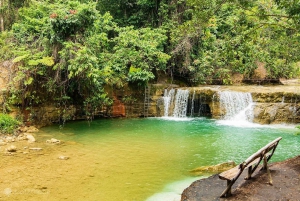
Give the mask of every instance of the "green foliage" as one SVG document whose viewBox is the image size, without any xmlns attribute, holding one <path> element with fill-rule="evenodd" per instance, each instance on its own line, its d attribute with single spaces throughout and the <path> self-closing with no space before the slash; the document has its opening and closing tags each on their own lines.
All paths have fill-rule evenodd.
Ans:
<svg viewBox="0 0 300 201">
<path fill-rule="evenodd" d="M 119 74 L 128 74 L 127 78 L 129 82 L 138 82 L 145 83 L 149 81 L 154 78 L 152 70 L 165 70 L 167 62 L 170 57 L 167 54 L 163 53 L 163 46 L 167 38 L 166 37 L 161 29 L 152 29 L 146 28 L 137 30 L 132 27 L 127 27 L 123 28 L 118 28 L 118 37 L 113 39 L 114 45 L 113 51 L 109 58 L 111 58 L 110 67 L 113 71 Z M 139 70 L 132 70 L 134 68 Z"/>
<path fill-rule="evenodd" d="M 20 105 L 24 108 L 50 101 L 63 108 L 69 104 L 80 104 L 85 106 L 87 114 L 92 115 L 94 109 L 103 105 L 108 105 L 112 103 L 105 92 L 104 87 L 110 85 L 119 87 L 129 82 L 144 84 L 154 78 L 154 72 L 158 70 L 165 70 L 170 56 L 163 51 L 167 38 L 163 29 L 153 29 L 149 28 L 135 29 L 131 27 L 119 27 L 113 20 L 112 16 L 107 13 L 101 15 L 96 9 L 96 3 L 83 3 L 79 1 L 74 0 L 70 1 L 34 1 L 27 7 L 23 7 L 19 12 L 19 21 L 12 26 L 14 45 L 12 51 L 14 55 L 13 62 L 17 63 L 17 73 L 14 79 L 14 86 L 19 86 L 12 89 L 12 102 Z M 134 66 L 140 70 L 130 72 L 130 66 Z"/>
<path fill-rule="evenodd" d="M 14 132 L 20 124 L 21 123 L 12 117 L 6 114 L 0 114 L 0 133 L 5 134 L 10 134 Z"/>
<path fill-rule="evenodd" d="M 13 43 L 12 38 L 12 33 L 10 32 L 6 32 L 0 32 L 0 58 L 2 61 L 9 60 L 13 57 L 12 47 Z"/>
<path fill-rule="evenodd" d="M 300 58 L 299 34 L 300 20 L 297 3 L 284 0 L 254 0 L 250 1 L 242 0 L 231 1 L 217 0 L 158 0 L 133 0 L 117 1 L 113 0 L 93 1 L 31 0 L 33 1 L 5 1 L 5 6 L 16 8 L 21 7 L 11 22 L 18 16 L 18 21 L 12 25 L 11 31 L 0 33 L 0 60 L 13 60 L 17 65 L 17 73 L 11 86 L 11 102 L 20 105 L 24 108 L 50 101 L 61 107 L 71 104 L 77 104 L 84 105 L 88 114 L 92 115 L 95 108 L 112 103 L 104 90 L 107 85 L 121 87 L 129 83 L 143 85 L 154 80 L 159 71 L 165 71 L 171 76 L 176 76 L 192 84 L 231 84 L 233 75 L 240 74 L 246 79 L 251 79 L 259 61 L 264 64 L 267 74 L 266 78 L 277 79 L 283 77 L 287 78 L 299 76 L 300 72 L 299 64 Z"/>
<path fill-rule="evenodd" d="M 298 33 L 292 19 L 272 1 L 265 1 L 261 0 L 251 1 L 234 1 L 229 3 L 225 1 L 188 0 L 189 6 L 193 8 L 191 19 L 178 26 L 178 30 L 172 30 L 171 39 L 173 46 L 172 57 L 173 65 L 176 66 L 175 70 L 183 76 L 197 83 L 210 83 L 210 80 L 219 80 L 224 84 L 230 84 L 232 75 L 236 73 L 241 73 L 246 79 L 250 79 L 256 67 L 256 61 L 264 62 L 268 73 L 267 78 L 276 79 L 283 77 L 288 78 L 298 76 L 299 68 L 297 64 L 299 58 L 296 52 L 299 51 L 298 40 Z"/>
<path fill-rule="evenodd" d="M 94 8 L 95 6 L 92 4 L 81 4 L 75 1 L 70 1 L 69 4 L 65 4 L 65 3 L 60 6 L 56 8 L 56 12 L 51 13 L 50 17 L 51 27 L 52 33 L 51 38 L 54 42 L 59 41 L 57 42 L 62 42 L 70 37 L 74 37 L 77 34 L 83 33 L 86 29 L 93 25 L 94 21 L 96 20 L 97 12 Z"/>
</svg>

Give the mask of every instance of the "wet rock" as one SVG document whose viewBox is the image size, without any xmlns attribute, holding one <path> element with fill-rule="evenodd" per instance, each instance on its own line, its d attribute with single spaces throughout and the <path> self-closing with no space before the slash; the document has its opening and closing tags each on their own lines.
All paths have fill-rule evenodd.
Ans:
<svg viewBox="0 0 300 201">
<path fill-rule="evenodd" d="M 202 166 L 192 170 L 189 172 L 193 175 L 196 176 L 200 175 L 204 173 L 219 173 L 230 169 L 236 166 L 235 162 L 233 161 L 228 161 L 230 162 L 225 162 L 220 164 L 209 166 Z"/>
</svg>

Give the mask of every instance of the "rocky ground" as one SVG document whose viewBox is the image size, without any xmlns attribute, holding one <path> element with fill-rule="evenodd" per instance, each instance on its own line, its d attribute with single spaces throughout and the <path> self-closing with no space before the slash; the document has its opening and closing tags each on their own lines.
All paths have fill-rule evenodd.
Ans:
<svg viewBox="0 0 300 201">
<path fill-rule="evenodd" d="M 300 156 L 281 162 L 274 163 L 269 166 L 273 182 L 273 186 L 269 184 L 268 176 L 265 171 L 257 171 L 251 180 L 246 180 L 242 179 L 246 176 L 246 170 L 243 173 L 235 183 L 232 189 L 232 196 L 228 198 L 218 198 L 226 187 L 226 181 L 219 179 L 217 174 L 207 178 L 196 181 L 186 188 L 182 194 L 181 201 L 206 201 L 219 200 L 242 201 L 300 201 Z"/>
</svg>

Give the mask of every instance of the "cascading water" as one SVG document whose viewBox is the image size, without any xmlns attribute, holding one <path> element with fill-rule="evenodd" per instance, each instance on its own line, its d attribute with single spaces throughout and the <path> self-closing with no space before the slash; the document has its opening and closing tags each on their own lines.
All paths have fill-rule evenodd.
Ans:
<svg viewBox="0 0 300 201">
<path fill-rule="evenodd" d="M 228 120 L 239 121 L 239 122 L 244 121 L 252 122 L 253 120 L 253 102 L 252 98 L 251 93 L 236 92 L 224 91 L 226 92 L 218 92 L 219 94 L 220 102 L 220 106 L 226 110 L 226 113 L 224 117 L 224 120 Z"/>
<path fill-rule="evenodd" d="M 173 115 L 173 117 L 181 118 L 186 117 L 188 101 L 189 92 L 188 90 L 184 90 L 178 89 L 176 94 L 175 101 L 175 105 Z"/>
<path fill-rule="evenodd" d="M 164 117 L 169 117 L 171 116 L 177 118 L 182 118 L 186 117 L 188 101 L 189 92 L 190 91 L 186 90 L 177 89 L 176 92 L 175 99 L 174 97 L 175 91 L 176 90 L 172 89 L 168 92 L 169 91 L 165 90 L 163 99 L 164 103 Z M 169 110 L 173 107 L 171 106 L 174 105 L 174 107 L 173 111 L 171 111 Z"/>
<path fill-rule="evenodd" d="M 172 89 L 168 92 L 167 88 L 166 90 L 165 88 L 163 100 L 164 102 L 164 117 L 168 117 L 169 115 L 169 111 L 172 100 L 174 96 L 175 91 L 176 90 Z"/>
</svg>

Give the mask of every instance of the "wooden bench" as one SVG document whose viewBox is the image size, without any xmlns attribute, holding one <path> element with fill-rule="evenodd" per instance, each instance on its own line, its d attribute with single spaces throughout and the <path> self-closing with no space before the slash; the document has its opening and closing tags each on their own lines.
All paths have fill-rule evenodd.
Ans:
<svg viewBox="0 0 300 201">
<path fill-rule="evenodd" d="M 268 162 L 271 158 L 274 153 L 279 142 L 279 141 L 283 138 L 279 137 L 266 145 L 248 158 L 243 162 L 235 167 L 219 174 L 219 178 L 223 180 L 227 180 L 227 187 L 223 192 L 220 197 L 227 197 L 231 195 L 231 188 L 232 186 L 239 177 L 243 171 L 244 169 L 248 169 L 248 174 L 246 178 L 245 179 L 247 180 L 251 178 L 251 176 L 257 168 L 260 162 L 263 160 L 263 165 L 262 169 L 266 169 L 268 173 L 269 178 L 269 182 L 272 186 L 272 180 L 270 172 L 267 165 Z"/>
</svg>

